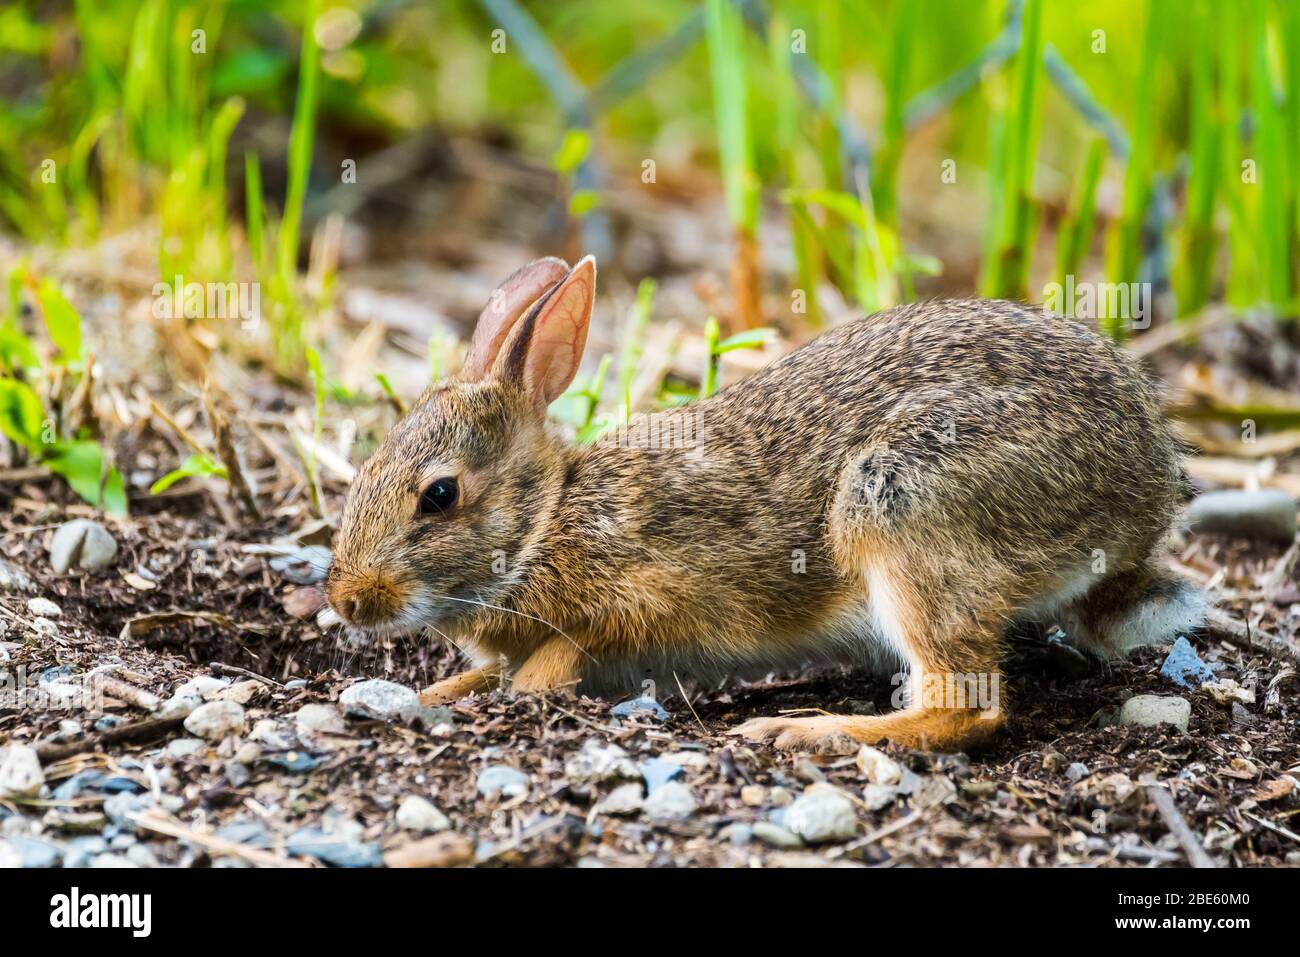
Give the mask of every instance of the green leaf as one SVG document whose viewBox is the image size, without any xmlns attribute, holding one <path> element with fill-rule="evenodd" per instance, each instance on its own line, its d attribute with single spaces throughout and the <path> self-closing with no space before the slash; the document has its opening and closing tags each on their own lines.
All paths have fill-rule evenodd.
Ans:
<svg viewBox="0 0 1300 957">
<path fill-rule="evenodd" d="M 751 235 L 756 231 L 760 212 L 761 182 L 756 172 L 753 135 L 749 119 L 748 88 L 748 71 L 745 53 L 745 36 L 742 16 L 730 0 L 708 0 L 705 6 L 706 35 L 720 163 L 729 218 L 735 228 Z"/>
<path fill-rule="evenodd" d="M 41 436 L 44 413 L 39 397 L 27 384 L 14 379 L 0 377 L 0 431 L 11 440 L 24 446 L 33 452 L 40 452 Z"/>
<path fill-rule="evenodd" d="M 618 418 L 611 414 L 603 413 L 593 417 L 577 431 L 575 442 L 580 445 L 590 444 L 607 431 L 617 424 Z"/>
<path fill-rule="evenodd" d="M 398 410 L 400 414 L 405 415 L 407 411 L 406 403 L 397 395 L 391 383 L 386 374 L 380 371 L 375 371 L 374 377 L 387 397 Z"/>
<path fill-rule="evenodd" d="M 209 476 L 225 479 L 229 477 L 226 468 L 206 455 L 200 454 L 195 454 L 186 459 L 178 468 L 166 474 L 150 486 L 150 495 L 157 495 L 169 488 L 181 479 L 193 476 Z"/>
<path fill-rule="evenodd" d="M 591 146 L 591 135 L 586 129 L 574 129 L 567 130 L 560 146 L 557 151 L 553 154 L 552 163 L 556 172 L 563 176 L 571 175 L 589 155 Z"/>
<path fill-rule="evenodd" d="M 61 353 L 61 362 L 65 364 L 79 362 L 81 358 L 81 320 L 79 314 L 51 280 L 45 279 L 41 283 L 38 295 L 39 302 L 50 338 Z"/>
<path fill-rule="evenodd" d="M 943 274 L 943 263 L 939 258 L 929 255 L 914 253 L 905 253 L 902 258 L 906 269 L 910 272 L 930 276 L 939 276 Z"/>
<path fill-rule="evenodd" d="M 39 369 L 40 363 L 39 357 L 31 340 L 25 336 L 13 320 L 6 319 L 0 322 L 0 367 L 10 371 Z"/>
<path fill-rule="evenodd" d="M 775 329 L 768 327 L 764 327 L 741 332 L 729 337 L 718 344 L 716 351 L 718 355 L 738 349 L 751 349 L 762 348 L 768 343 L 776 339 L 777 333 Z"/>
<path fill-rule="evenodd" d="M 569 214 L 576 219 L 582 219 L 601 205 L 601 195 L 596 190 L 577 190 L 570 197 L 568 205 Z"/>
<path fill-rule="evenodd" d="M 707 352 L 705 369 L 701 379 L 699 398 L 706 399 L 713 395 L 717 387 L 719 364 L 719 356 L 720 328 L 717 319 L 713 316 L 709 316 L 706 320 L 704 332 Z"/>
<path fill-rule="evenodd" d="M 781 199 L 787 203 L 820 206 L 839 216 L 848 223 L 861 229 L 866 229 L 868 225 L 867 216 L 858 198 L 847 192 L 837 190 L 818 188 L 808 189 L 788 189 L 781 192 Z"/>
<path fill-rule="evenodd" d="M 101 447 L 93 441 L 71 441 L 46 447 L 42 462 L 50 471 L 63 477 L 77 494 L 90 504 L 116 515 L 127 515 L 127 499 L 122 478 L 116 469 L 104 470 L 104 456 Z"/>
<path fill-rule="evenodd" d="M 277 93 L 293 65 L 288 55 L 284 51 L 260 48 L 235 52 L 223 57 L 214 68 L 211 81 L 211 96 L 218 99 L 235 95 L 251 96 Z"/>
</svg>

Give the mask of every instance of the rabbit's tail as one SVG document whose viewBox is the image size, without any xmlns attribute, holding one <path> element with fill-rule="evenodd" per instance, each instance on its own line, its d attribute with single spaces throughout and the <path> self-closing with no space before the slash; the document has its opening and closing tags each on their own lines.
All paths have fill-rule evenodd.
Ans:
<svg viewBox="0 0 1300 957">
<path fill-rule="evenodd" d="M 1179 635 L 1185 635 L 1200 629 L 1208 609 L 1206 597 L 1198 587 L 1161 569 L 1143 566 L 1113 574 L 1098 581 L 1083 595 L 1062 607 L 1055 616 L 1071 642 L 1106 658 L 1118 658 L 1139 647 L 1171 641 Z"/>
</svg>

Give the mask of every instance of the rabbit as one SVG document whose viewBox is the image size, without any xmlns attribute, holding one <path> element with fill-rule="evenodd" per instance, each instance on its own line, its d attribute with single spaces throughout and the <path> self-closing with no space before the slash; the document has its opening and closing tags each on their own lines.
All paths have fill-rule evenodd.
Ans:
<svg viewBox="0 0 1300 957">
<path fill-rule="evenodd" d="M 1007 714 L 1000 669 L 1007 629 L 1024 621 L 1057 622 L 1080 645 L 1105 658 L 1195 628 L 1204 608 L 1197 589 L 1159 569 L 1153 557 L 1185 496 L 1179 444 L 1161 415 L 1157 391 L 1130 357 L 1083 325 L 1007 301 L 945 300 L 904 305 L 838 326 L 712 397 L 657 416 L 639 416 L 604 440 L 576 447 L 547 427 L 547 406 L 569 387 L 582 357 L 595 295 L 596 265 L 590 256 L 572 267 L 553 257 L 530 263 L 501 285 L 480 317 L 461 373 L 428 389 L 359 471 L 342 511 L 325 588 L 331 607 L 350 625 L 399 631 L 425 629 L 458 645 L 478 666 L 422 691 L 425 703 L 439 703 L 504 684 L 521 693 L 576 686 L 583 693 L 627 692 L 646 675 L 707 681 L 825 662 L 907 671 L 896 710 L 876 715 L 773 716 L 749 720 L 730 732 L 784 749 L 885 742 L 932 750 L 971 749 L 991 741 Z"/>
</svg>

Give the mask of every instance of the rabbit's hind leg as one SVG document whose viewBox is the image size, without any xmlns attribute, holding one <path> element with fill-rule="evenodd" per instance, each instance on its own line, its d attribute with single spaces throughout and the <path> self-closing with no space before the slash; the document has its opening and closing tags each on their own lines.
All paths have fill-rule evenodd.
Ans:
<svg viewBox="0 0 1300 957">
<path fill-rule="evenodd" d="M 976 746 L 991 738 L 1003 722 L 1004 700 L 1000 662 L 1007 606 L 995 590 L 990 593 L 987 582 L 955 581 L 952 570 L 934 566 L 932 560 L 908 559 L 904 554 L 876 552 L 866 578 L 875 629 L 909 665 L 905 708 L 885 715 L 758 718 L 742 724 L 732 732 L 754 740 L 774 742 L 776 748 L 836 749 L 847 741 L 874 743 L 889 741 L 903 746 L 935 750 L 954 750 Z"/>
<path fill-rule="evenodd" d="M 934 461 L 888 449 L 869 449 L 845 475 L 830 517 L 833 553 L 845 575 L 862 577 L 875 634 L 908 666 L 906 707 L 882 716 L 829 716 L 752 719 L 735 730 L 738 734 L 785 748 L 820 748 L 851 741 L 875 743 L 887 740 L 905 746 L 941 750 L 975 746 L 991 738 L 1003 721 L 1004 703 L 1000 665 L 1005 624 L 1034 577 L 1028 568 L 1000 556 L 1013 553 L 993 543 L 955 534 L 943 511 L 935 507 L 935 480 L 952 479 L 936 474 Z"/>
</svg>

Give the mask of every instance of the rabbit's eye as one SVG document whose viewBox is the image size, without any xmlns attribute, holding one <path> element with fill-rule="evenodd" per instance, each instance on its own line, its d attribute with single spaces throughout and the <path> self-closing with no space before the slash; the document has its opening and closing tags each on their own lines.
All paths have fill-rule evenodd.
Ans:
<svg viewBox="0 0 1300 957">
<path fill-rule="evenodd" d="M 419 507 L 419 515 L 433 515 L 444 514 L 452 509 L 456 503 L 458 496 L 458 482 L 453 478 L 442 478 L 433 482 L 425 489 L 420 498 Z"/>
</svg>

